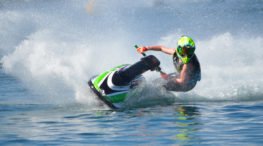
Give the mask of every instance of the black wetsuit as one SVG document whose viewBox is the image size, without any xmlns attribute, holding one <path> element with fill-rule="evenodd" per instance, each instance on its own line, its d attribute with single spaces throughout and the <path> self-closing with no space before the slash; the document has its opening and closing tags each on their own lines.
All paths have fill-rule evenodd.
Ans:
<svg viewBox="0 0 263 146">
<path fill-rule="evenodd" d="M 181 71 L 184 64 L 180 61 L 176 54 L 176 52 L 173 56 L 173 62 L 176 69 L 179 74 L 175 76 L 171 76 L 168 80 L 167 84 L 164 86 L 167 90 L 176 91 L 188 91 L 194 88 L 197 82 L 201 80 L 201 71 L 200 64 L 195 54 L 194 55 L 188 64 L 189 65 L 193 65 L 189 68 L 191 69 L 188 73 L 190 77 L 190 80 L 185 83 L 186 84 L 180 85 L 182 84 L 177 84 L 173 79 L 179 76 L 180 76 Z"/>
</svg>

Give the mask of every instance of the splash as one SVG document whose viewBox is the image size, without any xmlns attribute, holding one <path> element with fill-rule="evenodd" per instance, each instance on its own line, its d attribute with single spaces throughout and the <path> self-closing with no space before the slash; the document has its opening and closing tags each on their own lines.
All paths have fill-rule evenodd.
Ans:
<svg viewBox="0 0 263 146">
<path fill-rule="evenodd" d="M 229 98 L 249 99 L 252 98 L 256 99 L 260 97 L 262 100 L 262 96 L 263 83 L 262 76 L 263 70 L 259 67 L 263 62 L 261 58 L 263 57 L 263 52 L 261 51 L 263 43 L 263 37 L 239 36 L 234 36 L 230 33 L 225 33 L 220 35 L 212 37 L 209 41 L 202 41 L 198 42 L 199 48 L 205 50 L 199 52 L 201 64 L 203 64 L 203 81 L 197 89 L 202 96 L 219 97 L 228 99 Z"/>
</svg>

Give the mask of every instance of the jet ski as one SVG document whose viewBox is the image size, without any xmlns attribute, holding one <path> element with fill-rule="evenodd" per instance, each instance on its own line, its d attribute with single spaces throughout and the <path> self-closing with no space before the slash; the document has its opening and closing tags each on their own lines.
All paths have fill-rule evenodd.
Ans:
<svg viewBox="0 0 263 146">
<path fill-rule="evenodd" d="M 119 109 L 123 103 L 126 98 L 128 93 L 132 90 L 136 88 L 139 84 L 143 82 L 145 79 L 142 74 L 149 70 L 153 71 L 156 70 L 160 70 L 160 62 L 155 56 L 151 55 L 148 56 L 144 55 L 144 57 L 140 59 L 141 60 L 133 64 L 126 64 L 120 65 L 102 73 L 91 78 L 88 82 L 88 84 L 93 93 L 102 101 L 109 107 L 112 109 Z"/>
</svg>

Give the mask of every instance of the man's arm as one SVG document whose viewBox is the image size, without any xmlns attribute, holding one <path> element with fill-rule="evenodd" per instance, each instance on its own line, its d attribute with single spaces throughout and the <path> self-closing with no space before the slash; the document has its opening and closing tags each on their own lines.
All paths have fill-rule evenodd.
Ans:
<svg viewBox="0 0 263 146">
<path fill-rule="evenodd" d="M 184 84 L 190 79 L 189 74 L 187 72 L 188 69 L 186 68 L 189 68 L 189 65 L 185 64 L 184 66 L 183 64 L 182 72 L 181 70 L 179 78 L 176 78 L 174 79 L 176 83 L 183 85 Z"/>
<path fill-rule="evenodd" d="M 175 51 L 175 49 L 171 48 L 167 48 L 163 46 L 145 46 L 145 47 L 147 50 L 160 51 L 170 55 L 173 55 Z"/>
</svg>

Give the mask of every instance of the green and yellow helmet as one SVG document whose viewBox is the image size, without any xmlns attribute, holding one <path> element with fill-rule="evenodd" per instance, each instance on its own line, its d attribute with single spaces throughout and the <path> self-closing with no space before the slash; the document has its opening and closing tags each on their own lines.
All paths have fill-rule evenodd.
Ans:
<svg viewBox="0 0 263 146">
<path fill-rule="evenodd" d="M 185 64 L 189 63 L 191 59 L 194 55 L 195 48 L 195 44 L 192 38 L 186 36 L 182 36 L 178 41 L 177 47 L 176 49 L 176 53 L 180 60 Z"/>
</svg>

